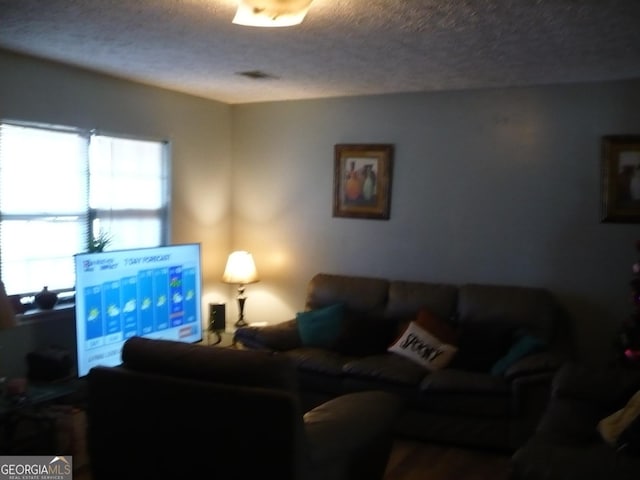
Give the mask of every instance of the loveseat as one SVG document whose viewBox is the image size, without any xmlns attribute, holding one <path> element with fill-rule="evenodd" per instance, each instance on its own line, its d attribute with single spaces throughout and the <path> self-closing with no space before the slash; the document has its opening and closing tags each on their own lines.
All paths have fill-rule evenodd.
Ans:
<svg viewBox="0 0 640 480">
<path fill-rule="evenodd" d="M 634 480 L 640 477 L 640 416 L 635 423 L 636 434 L 635 443 L 622 440 L 625 432 L 630 432 L 635 424 L 629 422 L 627 427 L 616 429 L 617 441 L 612 435 L 603 436 L 601 432 L 613 431 L 599 428 L 600 424 L 615 418 L 616 413 L 629 404 L 631 398 L 640 391 L 640 370 L 610 366 L 596 367 L 570 362 L 563 366 L 554 378 L 551 399 L 534 435 L 512 455 L 510 480 Z"/>
<path fill-rule="evenodd" d="M 303 310 L 294 318 L 275 324 L 236 329 L 234 340 L 245 348 L 277 352 L 294 360 L 299 372 L 301 395 L 308 407 L 343 393 L 373 389 L 397 393 L 407 402 L 407 408 L 395 424 L 395 434 L 420 440 L 510 451 L 520 446 L 534 430 L 547 401 L 553 375 L 563 363 L 572 357 L 570 322 L 560 304 L 548 290 L 532 287 L 474 284 L 458 285 L 322 273 L 318 273 L 309 282 Z M 402 355 L 387 350 L 392 345 L 398 345 L 399 338 L 416 317 L 424 311 L 454 332 L 455 338 L 451 342 L 456 350 L 447 366 L 431 370 Z M 301 315 L 324 311 L 336 306 L 343 306 L 342 325 L 334 340 L 319 347 L 302 340 Z M 523 337 L 538 339 L 538 348 L 504 362 Z M 425 353 L 425 348 L 417 347 L 417 354 Z"/>
<path fill-rule="evenodd" d="M 93 367 L 88 375 L 88 444 L 92 480 L 133 480 L 218 479 L 250 480 L 264 478 L 299 480 L 381 480 L 391 451 L 393 421 L 403 407 L 401 399 L 386 392 L 361 392 L 339 396 L 305 413 L 298 400 L 296 371 L 288 358 L 265 353 L 202 346 L 173 341 L 131 337 L 122 348 L 122 365 L 114 367 Z"/>
</svg>

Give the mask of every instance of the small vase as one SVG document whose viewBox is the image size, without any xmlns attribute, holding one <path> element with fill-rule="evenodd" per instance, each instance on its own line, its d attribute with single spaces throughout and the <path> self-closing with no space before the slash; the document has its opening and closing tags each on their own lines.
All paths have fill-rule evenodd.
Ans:
<svg viewBox="0 0 640 480">
<path fill-rule="evenodd" d="M 35 295 L 34 300 L 35 304 L 41 309 L 52 309 L 57 302 L 58 297 L 56 293 L 49 291 L 47 286 L 44 286 L 42 291 Z"/>
</svg>

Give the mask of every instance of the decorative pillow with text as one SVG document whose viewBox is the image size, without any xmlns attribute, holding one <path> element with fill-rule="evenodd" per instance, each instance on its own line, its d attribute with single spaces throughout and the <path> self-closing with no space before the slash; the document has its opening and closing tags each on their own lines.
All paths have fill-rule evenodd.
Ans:
<svg viewBox="0 0 640 480">
<path fill-rule="evenodd" d="M 409 324 L 403 333 L 388 349 L 388 351 L 405 357 L 424 367 L 430 371 L 438 370 L 447 366 L 451 361 L 457 351 L 457 347 L 443 342 L 433 335 L 412 321 Z"/>
</svg>

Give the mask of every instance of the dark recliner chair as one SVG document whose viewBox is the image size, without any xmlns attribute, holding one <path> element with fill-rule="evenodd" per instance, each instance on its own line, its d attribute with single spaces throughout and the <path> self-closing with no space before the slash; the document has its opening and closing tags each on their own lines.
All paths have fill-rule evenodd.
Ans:
<svg viewBox="0 0 640 480">
<path fill-rule="evenodd" d="M 554 377 L 550 401 L 534 435 L 512 455 L 510 480 L 635 480 L 640 478 L 640 453 L 627 445 L 616 448 L 604 441 L 597 427 L 601 420 L 624 407 L 634 393 L 640 390 L 640 370 L 608 366 L 598 368 L 576 363 L 566 363 Z"/>
<path fill-rule="evenodd" d="M 115 367 L 94 367 L 88 375 L 88 446 L 93 480 L 133 479 L 174 480 L 178 478 L 245 479 L 267 478 L 288 479 L 379 479 L 383 477 L 393 442 L 392 426 L 402 407 L 401 401 L 393 394 L 371 391 L 340 396 L 306 413 L 300 410 L 295 369 L 286 356 L 264 352 L 207 347 L 166 340 L 153 340 L 134 337 L 125 342 L 122 353 L 122 365 Z"/>
</svg>

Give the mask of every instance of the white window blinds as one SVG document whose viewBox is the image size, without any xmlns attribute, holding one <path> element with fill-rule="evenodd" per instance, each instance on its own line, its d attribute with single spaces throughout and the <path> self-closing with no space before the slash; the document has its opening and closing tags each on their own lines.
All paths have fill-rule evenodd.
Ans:
<svg viewBox="0 0 640 480">
<path fill-rule="evenodd" d="M 93 232 L 97 235 L 101 230 L 109 233 L 112 240 L 111 248 L 133 248 L 143 246 L 156 246 L 164 243 L 162 226 L 166 222 L 168 193 L 167 192 L 168 178 L 167 163 L 164 159 L 165 153 L 165 145 L 157 142 L 134 140 L 96 135 L 91 137 L 89 152 L 90 165 L 89 188 Z"/>
</svg>

